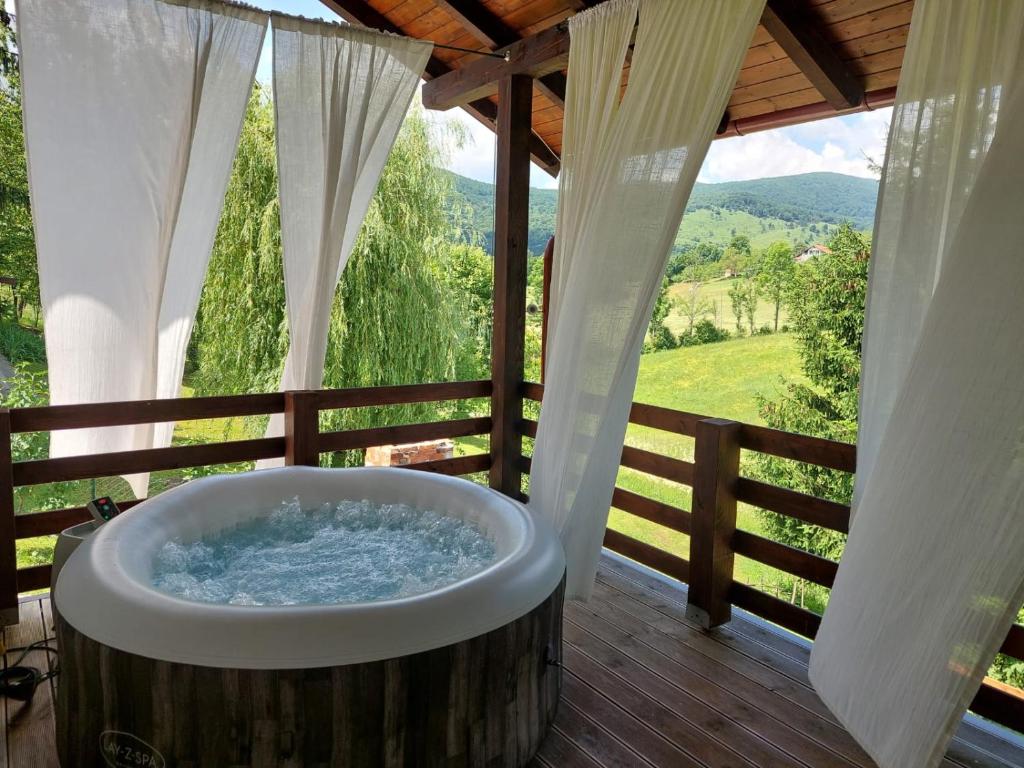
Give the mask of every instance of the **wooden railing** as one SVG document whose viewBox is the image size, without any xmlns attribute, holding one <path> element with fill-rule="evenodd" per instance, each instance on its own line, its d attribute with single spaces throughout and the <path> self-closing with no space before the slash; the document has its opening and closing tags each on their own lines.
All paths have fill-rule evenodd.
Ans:
<svg viewBox="0 0 1024 768">
<path fill-rule="evenodd" d="M 14 492 L 16 487 L 138 473 L 280 458 L 288 464 L 318 465 L 321 453 L 367 448 L 382 445 L 490 433 L 491 419 L 485 417 L 321 433 L 318 414 L 325 410 L 381 406 L 490 397 L 491 381 L 477 381 L 352 389 L 343 389 L 83 405 L 0 409 L 0 610 L 8 621 L 17 621 L 18 593 L 49 587 L 51 566 L 47 564 L 17 569 L 16 542 L 21 539 L 56 534 L 65 528 L 90 519 L 84 506 L 15 515 Z M 279 414 L 285 414 L 285 436 L 61 458 L 11 462 L 11 434 L 51 430 Z M 486 453 L 407 465 L 411 469 L 458 475 L 488 471 L 491 457 Z M 117 501 L 123 510 L 135 505 L 140 500 Z"/>
<path fill-rule="evenodd" d="M 739 555 L 827 589 L 832 586 L 838 567 L 837 562 L 735 527 L 739 502 L 841 533 L 849 532 L 850 506 L 769 484 L 742 474 L 740 451 L 758 453 L 849 473 L 856 469 L 856 449 L 853 445 L 634 402 L 629 423 L 693 439 L 693 462 L 670 457 L 627 445 L 623 448 L 621 465 L 692 489 L 692 509 L 688 511 L 616 486 L 612 500 L 613 508 L 690 536 L 689 559 L 608 528 L 604 541 L 606 548 L 688 584 L 688 614 L 709 628 L 728 622 L 733 605 L 812 640 L 820 626 L 821 615 L 735 579 L 734 558 Z M 987 678 L 970 706 L 975 713 L 1024 733 L 1024 691 Z M 1024 659 L 1024 627 L 1013 625 L 1000 651 L 1016 659 Z M 523 383 L 523 398 L 539 402 L 544 390 L 540 384 Z M 525 437 L 536 437 L 537 422 L 523 418 L 520 429 Z M 523 472 L 530 472 L 531 460 L 525 456 L 522 461 Z"/>
<path fill-rule="evenodd" d="M 492 396 L 491 381 L 463 382 L 88 405 L 0 409 L 0 618 L 16 622 L 19 593 L 48 587 L 51 568 L 46 564 L 17 569 L 16 542 L 25 538 L 50 535 L 90 518 L 82 506 L 15 515 L 14 489 L 21 486 L 277 458 L 294 465 L 317 465 L 321 453 L 369 448 L 380 445 L 493 433 L 492 418 L 482 417 L 321 433 L 319 414 L 324 410 L 485 398 Z M 855 446 L 646 404 L 633 404 L 629 422 L 694 440 L 692 462 L 627 445 L 622 449 L 621 466 L 692 489 L 691 511 L 618 487 L 613 490 L 612 507 L 690 537 L 689 558 L 608 528 L 604 546 L 687 584 L 689 614 L 709 628 L 728 622 L 733 604 L 812 640 L 821 621 L 818 614 L 735 579 L 735 556 L 742 556 L 824 588 L 831 587 L 838 567 L 834 561 L 737 528 L 737 505 L 743 503 L 842 533 L 848 531 L 850 507 L 742 475 L 741 451 L 760 453 L 845 472 L 855 470 Z M 12 462 L 11 434 L 63 429 L 279 414 L 284 414 L 285 436 L 63 458 Z M 971 706 L 977 714 L 1024 732 L 1024 692 L 987 679 Z M 410 465 L 412 469 L 460 475 L 489 471 L 492 461 L 490 452 Z M 1024 627 L 1015 624 L 1003 644 L 1002 653 L 1024 660 Z M 544 388 L 527 382 L 520 387 L 524 400 L 540 401 Z M 536 437 L 537 421 L 520 418 L 517 431 L 525 438 Z M 517 467 L 528 474 L 531 460 L 523 456 Z M 124 500 L 119 505 L 128 509 L 140 501 Z"/>
</svg>

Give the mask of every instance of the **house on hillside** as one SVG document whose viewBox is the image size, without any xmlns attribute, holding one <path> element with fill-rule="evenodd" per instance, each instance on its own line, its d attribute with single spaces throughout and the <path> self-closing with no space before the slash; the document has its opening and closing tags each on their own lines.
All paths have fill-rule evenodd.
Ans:
<svg viewBox="0 0 1024 768">
<path fill-rule="evenodd" d="M 798 263 L 804 263 L 823 254 L 830 254 L 831 250 L 826 246 L 822 244 L 814 244 L 805 249 L 794 257 L 794 261 Z"/>
</svg>

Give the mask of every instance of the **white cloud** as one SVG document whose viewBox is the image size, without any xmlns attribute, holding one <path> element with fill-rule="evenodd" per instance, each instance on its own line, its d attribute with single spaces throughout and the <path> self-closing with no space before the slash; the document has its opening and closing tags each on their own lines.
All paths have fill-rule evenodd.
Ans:
<svg viewBox="0 0 1024 768">
<path fill-rule="evenodd" d="M 715 141 L 700 172 L 699 181 L 716 182 L 798 174 L 819 171 L 828 171 L 864 177 L 874 177 L 868 158 L 881 163 L 884 153 L 886 128 L 891 115 L 890 108 Z M 463 147 L 452 152 L 448 167 L 456 173 L 483 181 L 493 181 L 494 165 L 494 133 L 458 109 L 442 113 L 430 113 L 433 119 L 443 123 L 455 121 L 463 125 L 468 139 Z M 558 181 L 534 166 L 531 175 L 531 185 L 555 189 Z"/>
<path fill-rule="evenodd" d="M 447 168 L 454 172 L 480 181 L 493 182 L 494 174 L 495 139 L 492 131 L 460 110 L 451 110 L 444 112 L 427 111 L 426 115 L 430 121 L 445 128 L 452 128 L 462 133 L 463 143 L 461 147 L 450 147 Z"/>
<path fill-rule="evenodd" d="M 451 171 L 474 179 L 494 183 L 495 149 L 495 135 L 491 130 L 461 110 L 454 109 L 444 112 L 427 112 L 431 119 L 443 125 L 457 124 L 461 126 L 465 136 L 465 141 L 462 148 L 452 148 L 447 168 Z M 557 188 L 558 181 L 536 165 L 531 165 L 530 186 L 544 188 Z"/>
<path fill-rule="evenodd" d="M 868 158 L 880 163 L 884 157 L 885 131 L 892 110 L 885 109 L 716 141 L 712 145 L 699 176 L 700 181 L 717 182 L 789 175 L 820 171 L 829 171 L 863 177 L 874 177 Z"/>
</svg>

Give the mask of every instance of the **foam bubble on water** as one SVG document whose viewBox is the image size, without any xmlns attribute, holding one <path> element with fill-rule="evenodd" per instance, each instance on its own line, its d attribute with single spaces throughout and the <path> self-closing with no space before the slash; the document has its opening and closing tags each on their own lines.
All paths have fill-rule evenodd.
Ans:
<svg viewBox="0 0 1024 768">
<path fill-rule="evenodd" d="M 298 497 L 284 502 L 265 515 L 192 543 L 169 541 L 158 551 L 152 577 L 154 587 L 181 598 L 202 602 L 246 605 L 337 604 L 400 598 L 431 591 L 466 578 L 490 565 L 495 559 L 495 543 L 472 524 L 445 515 L 400 504 L 380 504 L 367 501 L 346 501 L 303 510 Z"/>
</svg>

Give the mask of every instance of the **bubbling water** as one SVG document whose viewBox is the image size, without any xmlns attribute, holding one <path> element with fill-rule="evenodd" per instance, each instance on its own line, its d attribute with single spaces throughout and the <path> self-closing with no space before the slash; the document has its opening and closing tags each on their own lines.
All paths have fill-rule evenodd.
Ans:
<svg viewBox="0 0 1024 768">
<path fill-rule="evenodd" d="M 175 596 L 198 602 L 256 606 L 353 603 L 394 599 L 425 593 L 464 579 L 488 567 L 495 559 L 495 543 L 474 525 L 452 517 L 402 504 L 381 504 L 363 500 L 326 504 L 317 509 L 303 509 L 297 497 L 281 504 L 269 514 L 190 543 L 170 540 L 158 551 L 152 576 L 153 587 Z"/>
</svg>

